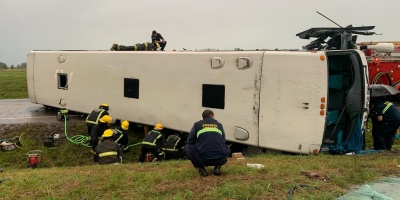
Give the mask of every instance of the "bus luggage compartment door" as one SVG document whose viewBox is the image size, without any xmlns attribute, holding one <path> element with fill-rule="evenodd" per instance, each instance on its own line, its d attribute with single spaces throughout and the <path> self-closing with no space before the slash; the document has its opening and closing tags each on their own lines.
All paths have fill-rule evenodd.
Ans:
<svg viewBox="0 0 400 200">
<path fill-rule="evenodd" d="M 327 90 L 327 63 L 323 52 L 312 53 L 310 52 L 267 52 L 264 57 L 260 96 L 259 135 L 259 146 L 266 148 L 302 154 L 318 153 L 322 142 L 325 122 L 325 113 Z"/>
</svg>

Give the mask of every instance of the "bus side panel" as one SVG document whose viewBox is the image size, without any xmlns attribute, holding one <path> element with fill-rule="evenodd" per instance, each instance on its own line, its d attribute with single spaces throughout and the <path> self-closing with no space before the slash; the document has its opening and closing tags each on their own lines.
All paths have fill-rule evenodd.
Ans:
<svg viewBox="0 0 400 200">
<path fill-rule="evenodd" d="M 290 52 L 284 53 L 266 52 L 264 58 L 264 63 L 261 82 L 260 119 L 260 146 L 271 149 L 297 153 L 310 154 L 315 148 L 319 152 L 323 137 L 325 122 L 325 103 L 320 102 L 322 98 L 327 98 L 327 64 L 326 59 L 321 61 L 320 57 L 325 55 L 320 52 L 316 53 L 306 52 Z M 320 112 L 324 112 L 321 116 Z"/>
<path fill-rule="evenodd" d="M 30 102 L 35 103 L 37 103 L 35 94 L 34 79 L 34 62 L 35 54 L 33 53 L 28 53 L 27 62 L 27 78 L 28 94 Z"/>
<path fill-rule="evenodd" d="M 216 119 L 224 125 L 227 141 L 237 141 L 234 137 L 235 127 L 240 127 L 248 131 L 250 135 L 249 139 L 239 142 L 252 145 L 258 145 L 258 113 L 253 109 L 258 107 L 258 103 L 253 96 L 258 96 L 259 88 L 255 83 L 259 81 L 263 56 L 263 52 L 126 52 L 37 52 L 35 64 L 35 86 L 37 101 L 41 104 L 57 107 L 63 107 L 58 103 L 64 102 L 67 109 L 87 113 L 103 103 L 108 103 L 110 107 L 110 115 L 119 119 L 126 119 L 132 122 L 152 125 L 157 122 L 162 122 L 166 128 L 182 131 L 189 132 L 194 122 L 201 120 L 201 113 L 206 109 L 210 109 L 215 113 Z M 203 84 L 224 86 L 225 90 L 224 103 L 224 108 L 211 108 L 202 106 Z M 124 97 L 124 79 L 137 79 L 139 83 L 139 98 Z M 238 69 L 236 60 L 240 57 L 248 57 L 252 59 L 253 63 L 251 67 L 246 69 Z M 223 58 L 225 62 L 224 66 L 218 69 L 211 69 L 211 58 L 216 56 Z M 57 87 L 59 74 L 66 74 L 68 79 L 68 89 L 61 89 Z M 65 62 L 58 62 L 61 55 L 65 58 Z"/>
<path fill-rule="evenodd" d="M 364 68 L 363 69 L 364 73 L 363 80 L 365 86 L 364 88 L 364 92 L 362 92 L 366 95 L 363 97 L 364 101 L 364 107 L 365 112 L 363 112 L 362 117 L 363 121 L 362 122 L 363 131 L 365 129 L 364 125 L 368 124 L 366 123 L 368 119 L 368 112 L 370 101 L 370 95 L 368 87 L 369 76 L 368 64 L 365 56 L 363 52 L 358 50 L 357 51 L 361 60 L 361 63 Z M 366 132 L 362 133 L 365 134 L 365 133 Z"/>
</svg>

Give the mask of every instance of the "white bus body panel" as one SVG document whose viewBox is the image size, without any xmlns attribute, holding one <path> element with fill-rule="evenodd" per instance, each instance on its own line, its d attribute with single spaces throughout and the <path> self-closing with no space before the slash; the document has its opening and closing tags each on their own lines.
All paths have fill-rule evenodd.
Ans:
<svg viewBox="0 0 400 200">
<path fill-rule="evenodd" d="M 325 119 L 325 115 L 320 115 L 321 110 L 326 111 L 321 106 L 321 98 L 327 98 L 327 64 L 326 59 L 321 60 L 320 56 L 327 57 L 321 52 L 316 53 L 306 52 L 272 52 L 265 55 L 260 97 L 260 123 L 259 146 L 272 149 L 292 152 L 310 154 L 314 148 L 319 151 L 323 137 Z"/>
<path fill-rule="evenodd" d="M 27 79 L 28 93 L 30 101 L 30 102 L 35 103 L 37 103 L 35 93 L 34 76 L 34 56 L 35 54 L 30 53 L 28 54 L 27 63 Z"/>
<path fill-rule="evenodd" d="M 201 113 L 206 109 L 210 109 L 215 113 L 216 119 L 224 125 L 227 141 L 235 142 L 258 147 L 290 152 L 308 154 L 320 149 L 324 135 L 328 92 L 328 66 L 325 52 L 252 51 L 210 52 L 138 52 L 128 51 L 124 52 L 106 51 L 33 51 L 28 54 L 27 73 L 30 102 L 86 113 L 104 103 L 110 104 L 110 116 L 119 119 L 144 124 L 152 125 L 158 122 L 163 123 L 165 127 L 180 131 L 189 132 L 194 122 L 201 120 Z M 202 90 L 203 84 L 220 85 L 225 86 L 224 109 L 202 107 Z M 139 79 L 139 99 L 124 97 L 124 78 Z M 58 76 L 61 72 L 67 75 L 68 89 L 58 89 Z M 248 139 L 238 139 L 235 135 L 238 129 L 244 133 L 248 133 Z M 365 59 L 361 57 L 363 64 L 366 64 Z M 325 98 L 325 103 L 320 99 Z"/>
<path fill-rule="evenodd" d="M 70 110 L 88 113 L 103 103 L 108 103 L 111 109 L 110 115 L 119 119 L 126 119 L 133 122 L 152 125 L 158 122 L 163 123 L 165 127 L 176 130 L 188 132 L 194 123 L 201 119 L 201 114 L 206 108 L 202 107 L 202 84 L 225 85 L 225 109 L 210 108 L 214 111 L 217 120 L 223 124 L 227 141 L 235 141 L 233 132 L 236 126 L 240 127 L 248 131 L 250 135 L 248 140 L 240 142 L 249 145 L 258 146 L 258 112 L 253 111 L 258 105 L 259 86 L 259 82 L 264 52 L 178 52 L 117 52 L 85 51 L 81 52 L 67 51 L 59 52 L 55 51 L 43 52 L 30 52 L 29 57 L 34 57 L 34 64 L 29 66 L 33 68 L 34 78 L 27 83 L 33 83 L 35 96 L 30 101 L 53 107 L 65 107 Z M 124 78 L 132 78 L 139 79 L 140 84 L 139 99 L 129 98 L 124 97 Z M 68 73 L 68 89 L 64 90 L 57 87 L 57 73 Z M 237 60 L 240 56 L 251 58 L 253 62 L 250 68 L 240 70 L 237 66 Z M 224 66 L 218 69 L 211 69 L 211 59 L 214 55 L 223 58 L 225 62 Z M 66 106 L 59 106 L 60 100 Z M 64 62 L 59 62 L 61 56 Z"/>
</svg>

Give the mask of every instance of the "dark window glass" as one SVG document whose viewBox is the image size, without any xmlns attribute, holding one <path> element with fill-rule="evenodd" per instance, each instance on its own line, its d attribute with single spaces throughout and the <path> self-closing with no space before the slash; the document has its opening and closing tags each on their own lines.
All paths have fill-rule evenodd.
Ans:
<svg viewBox="0 0 400 200">
<path fill-rule="evenodd" d="M 139 79 L 124 78 L 124 97 L 139 99 Z"/>
<path fill-rule="evenodd" d="M 215 108 L 224 109 L 225 97 L 225 86 L 223 85 L 217 85 L 203 84 L 202 89 L 202 106 L 204 107 Z"/>
<path fill-rule="evenodd" d="M 68 88 L 68 81 L 67 74 L 63 73 L 58 73 L 58 89 L 63 89 L 67 90 Z"/>
</svg>

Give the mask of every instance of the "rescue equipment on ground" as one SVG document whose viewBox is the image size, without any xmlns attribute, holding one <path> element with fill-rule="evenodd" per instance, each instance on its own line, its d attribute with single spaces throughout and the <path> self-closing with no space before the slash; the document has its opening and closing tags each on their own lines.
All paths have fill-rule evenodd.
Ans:
<svg viewBox="0 0 400 200">
<path fill-rule="evenodd" d="M 9 151 L 13 150 L 17 148 L 15 144 L 10 142 L 3 141 L 0 143 L 1 146 L 1 150 L 5 151 Z"/>
<path fill-rule="evenodd" d="M 146 156 L 145 162 L 152 162 L 153 160 L 155 161 L 158 159 L 156 158 L 155 157 L 152 153 L 147 153 Z"/>
<path fill-rule="evenodd" d="M 55 134 L 51 133 L 47 135 L 46 135 L 43 141 L 44 146 L 51 148 L 52 147 L 57 147 L 59 143 L 60 136 L 59 134 Z"/>
<path fill-rule="evenodd" d="M 26 153 L 27 156 L 28 154 L 28 167 L 35 168 L 37 168 L 42 161 L 42 154 L 41 156 L 42 150 L 32 150 Z"/>
<path fill-rule="evenodd" d="M 0 146 L 2 151 L 8 151 L 13 150 L 17 148 L 22 148 L 19 146 L 24 145 L 24 144 L 21 138 L 22 138 L 22 134 L 23 135 L 26 133 L 22 133 L 20 136 L 16 136 L 10 139 L 0 139 Z"/>
<path fill-rule="evenodd" d="M 68 120 L 69 119 L 68 110 L 64 109 L 62 109 L 58 111 L 57 114 L 57 119 L 60 121 L 64 120 Z"/>
<path fill-rule="evenodd" d="M 67 119 L 68 114 L 68 110 L 64 109 L 60 112 L 62 119 L 63 117 L 64 125 L 64 133 L 67 139 L 71 142 L 75 144 L 80 145 L 87 147 L 91 147 L 89 143 L 90 141 L 90 137 L 81 135 L 77 135 L 70 137 L 68 137 L 67 132 L 67 123 L 68 117 Z"/>
<path fill-rule="evenodd" d="M 90 141 L 90 137 L 88 136 L 81 135 L 77 135 L 70 137 L 67 134 L 67 120 L 68 110 L 64 109 L 63 108 L 63 112 L 60 112 L 62 117 L 64 118 L 64 133 L 66 137 L 70 142 L 75 144 L 80 145 L 91 148 Z M 98 121 L 105 123 L 112 123 L 113 119 L 110 116 L 106 115 L 105 115 Z M 124 148 L 124 150 L 126 150 L 130 147 L 136 146 L 141 144 L 141 142 L 133 144 L 131 144 Z"/>
</svg>

